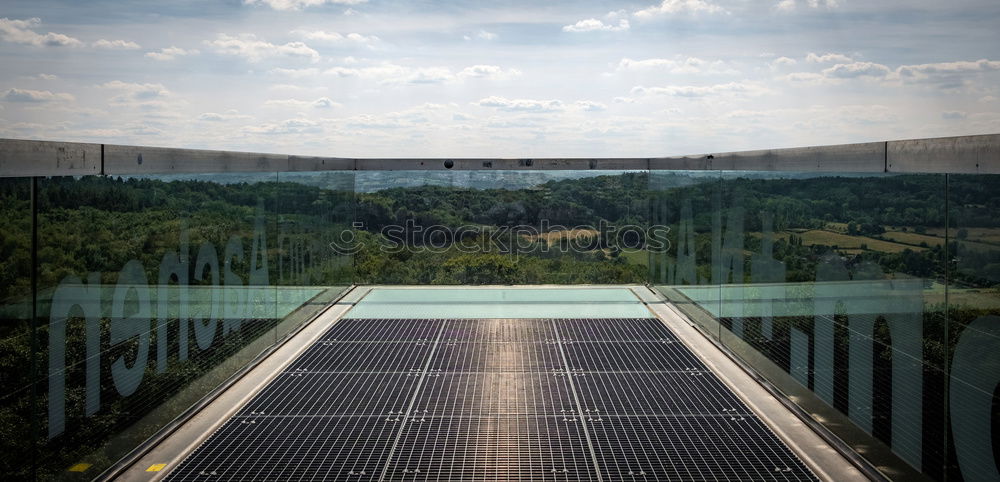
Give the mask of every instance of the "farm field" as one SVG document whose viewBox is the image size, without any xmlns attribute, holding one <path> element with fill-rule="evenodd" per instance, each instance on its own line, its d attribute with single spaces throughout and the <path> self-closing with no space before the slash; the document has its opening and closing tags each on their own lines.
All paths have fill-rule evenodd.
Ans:
<svg viewBox="0 0 1000 482">
<path fill-rule="evenodd" d="M 808 231 L 792 233 L 786 232 L 777 235 L 786 241 L 791 233 L 802 238 L 802 245 L 807 246 L 820 245 L 835 246 L 841 251 L 853 254 L 862 253 L 862 244 L 866 245 L 868 250 L 878 251 L 888 253 L 897 253 L 909 249 L 916 251 L 922 251 L 926 249 L 918 246 L 913 246 L 896 242 L 881 240 L 863 236 L 853 236 L 826 230 L 808 230 Z"/>
<path fill-rule="evenodd" d="M 539 239 L 544 239 L 550 246 L 556 244 L 563 239 L 589 238 L 593 239 L 598 237 L 600 233 L 599 231 L 592 229 L 569 229 L 565 230 L 560 230 L 550 231 L 536 235 L 527 235 L 525 237 L 533 241 Z"/>
<path fill-rule="evenodd" d="M 922 243 L 926 243 L 927 246 L 940 246 L 944 244 L 945 239 L 941 237 L 915 233 L 914 232 L 888 231 L 881 236 L 900 243 L 918 246 Z"/>
<path fill-rule="evenodd" d="M 966 240 L 976 242 L 994 244 L 1000 245 L 1000 228 L 988 227 L 972 227 L 970 228 L 964 228 L 968 233 Z M 945 235 L 945 230 L 942 228 L 927 229 L 927 234 L 943 238 Z M 957 230 L 953 230 L 953 237 Z"/>
</svg>

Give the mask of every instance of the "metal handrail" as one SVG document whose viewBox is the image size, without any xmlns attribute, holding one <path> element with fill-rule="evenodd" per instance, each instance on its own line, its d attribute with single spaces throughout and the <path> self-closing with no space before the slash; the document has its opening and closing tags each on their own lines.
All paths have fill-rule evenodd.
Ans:
<svg viewBox="0 0 1000 482">
<path fill-rule="evenodd" d="M 0 177 L 119 175 L 261 172 L 440 170 L 649 170 L 768 171 L 868 173 L 939 173 L 1000 174 L 1000 134 L 904 140 L 665 157 L 635 158 L 360 158 L 326 157 L 103 144 L 9 139 L 0 139 Z"/>
</svg>

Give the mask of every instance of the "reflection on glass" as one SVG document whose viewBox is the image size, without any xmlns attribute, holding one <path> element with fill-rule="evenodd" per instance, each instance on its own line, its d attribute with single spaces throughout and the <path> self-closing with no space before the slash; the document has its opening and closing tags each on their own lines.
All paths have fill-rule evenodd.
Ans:
<svg viewBox="0 0 1000 482">
<path fill-rule="evenodd" d="M 278 318 L 284 320 L 275 332 L 278 337 L 287 334 L 334 301 L 338 295 L 352 283 L 353 269 L 352 250 L 341 247 L 341 241 L 353 235 L 355 173 L 351 172 L 305 172 L 301 173 L 279 173 L 275 196 L 277 209 L 275 250 L 277 254 L 274 282 L 276 286 Z"/>
<path fill-rule="evenodd" d="M 674 181 L 654 192 L 652 210 L 677 230 L 670 238 L 677 244 L 665 258 L 667 267 L 652 276 L 660 291 L 711 333 L 719 332 L 720 341 L 875 463 L 898 476 L 922 472 L 938 479 L 950 471 L 944 426 L 946 357 L 945 302 L 949 275 L 946 263 L 946 204 L 945 175 L 857 175 L 849 174 L 722 172 L 718 193 L 702 187 L 691 202 L 688 188 Z M 654 174 L 667 180 L 684 179 L 685 173 Z M 688 246 L 696 245 L 693 267 Z M 989 428 L 989 417 L 976 422 Z"/>
<path fill-rule="evenodd" d="M 40 370 L 33 356 L 40 348 L 32 323 L 32 267 L 31 263 L 32 223 L 32 179 L 0 179 L 0 379 L 3 389 L 0 393 L 0 472 L 11 478 L 24 478 L 30 476 L 36 455 L 34 441 L 39 428 L 37 423 L 41 414 L 38 398 Z"/>
<path fill-rule="evenodd" d="M 357 177 L 357 278 L 363 282 L 377 284 L 452 284 L 637 283 L 645 281 L 648 262 L 646 252 L 647 172 L 547 171 L 420 171 L 361 171 Z"/>
<path fill-rule="evenodd" d="M 335 253 L 324 244 L 331 235 L 349 229 L 353 213 L 353 173 L 329 173 L 335 185 L 307 187 L 293 182 L 279 183 L 276 173 L 11 179 L 0 181 L 0 246 L 4 251 L 0 304 L 4 393 L 2 401 L 4 450 L 0 458 L 6 478 L 93 478 L 181 413 L 287 333 L 330 303 L 352 280 L 351 253 Z"/>
<path fill-rule="evenodd" d="M 951 278 L 947 295 L 949 324 L 948 344 L 950 359 L 949 396 L 951 435 L 954 445 L 955 459 L 953 464 L 966 480 L 1000 480 L 997 461 L 1000 453 L 1000 213 L 1000 175 L 948 175 L 949 223 L 947 230 L 935 230 L 925 234 L 948 241 Z"/>
<path fill-rule="evenodd" d="M 720 326 L 718 322 L 719 304 L 718 272 L 712 269 L 712 260 L 717 248 L 722 249 L 717 240 L 716 219 L 720 212 L 720 174 L 716 172 L 652 171 L 649 178 L 650 206 L 650 225 L 661 226 L 666 238 L 666 249 L 660 252 L 650 252 L 650 280 L 674 305 L 702 327 L 711 336 L 718 339 Z"/>
<path fill-rule="evenodd" d="M 173 177 L 99 177 L 39 179 L 38 184 L 38 315 L 44 322 L 39 335 L 49 346 L 38 358 L 48 375 L 44 387 L 46 413 L 41 458 L 53 461 L 38 470 L 58 474 L 75 462 L 91 464 L 90 477 L 146 438 L 257 353 L 243 350 L 269 331 L 277 317 L 269 267 L 274 264 L 268 242 L 273 206 L 274 174 Z"/>
<path fill-rule="evenodd" d="M 609 284 L 649 282 L 695 323 L 889 474 L 902 479 L 919 472 L 939 480 L 995 480 L 1000 448 L 1000 176 L 707 172 L 468 172 L 361 172 L 0 179 L 0 372 L 5 390 L 0 396 L 1 471 L 10 478 L 93 478 L 263 351 L 324 309 L 350 284 Z"/>
</svg>

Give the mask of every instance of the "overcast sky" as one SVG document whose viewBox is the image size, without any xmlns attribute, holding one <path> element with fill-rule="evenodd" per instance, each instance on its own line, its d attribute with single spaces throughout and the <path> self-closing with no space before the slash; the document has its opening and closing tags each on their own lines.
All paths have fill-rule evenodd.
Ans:
<svg viewBox="0 0 1000 482">
<path fill-rule="evenodd" d="M 651 156 L 1000 132 L 1000 2 L 993 0 L 695 0 L 562 2 L 322 0 L 134 1 L 3 1 L 0 18 L 0 137 L 43 139 L 340 156 L 449 157 Z"/>
</svg>

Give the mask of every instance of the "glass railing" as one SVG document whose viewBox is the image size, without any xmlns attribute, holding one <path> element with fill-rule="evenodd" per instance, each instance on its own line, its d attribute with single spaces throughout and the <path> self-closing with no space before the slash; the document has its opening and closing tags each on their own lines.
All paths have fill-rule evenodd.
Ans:
<svg viewBox="0 0 1000 482">
<path fill-rule="evenodd" d="M 356 282 L 370 284 L 582 284 L 645 283 L 647 274 L 647 257 L 645 246 L 648 171 L 532 171 L 510 170 L 496 172 L 468 171 L 358 171 L 356 240 L 353 244 Z"/>
<path fill-rule="evenodd" d="M 1000 175 L 751 172 L 671 172 L 652 174 L 654 222 L 668 225 L 673 249 L 651 260 L 654 287 L 708 334 L 773 384 L 804 410 L 891 478 L 907 479 L 920 475 L 939 480 L 998 480 L 997 463 L 1000 446 L 1000 216 Z"/>
<path fill-rule="evenodd" d="M 993 158 L 1000 136 L 984 136 L 974 141 L 973 160 L 947 157 L 962 143 L 925 141 L 659 159 L 447 160 L 306 158 L 110 146 L 90 145 L 85 163 L 55 144 L 0 141 L 0 216 L 0 380 L 0 471 L 16 479 L 92 479 L 158 434 L 337 299 L 351 285 L 649 284 L 719 345 L 769 382 L 807 416 L 890 477 L 985 481 L 997 476 L 1000 444 L 1000 160 Z M 35 162 L 39 154 L 52 151 L 53 165 Z M 935 161 L 937 145 L 949 146 Z"/>
<path fill-rule="evenodd" d="M 327 243 L 350 226 L 354 216 L 353 172 L 323 173 L 306 181 L 303 174 L 268 173 L 10 178 L 0 181 L 2 258 L 0 368 L 4 389 L 0 399 L 0 472 L 13 479 L 92 479 L 123 457 L 334 300 L 353 281 L 351 256 L 330 250 Z"/>
</svg>

